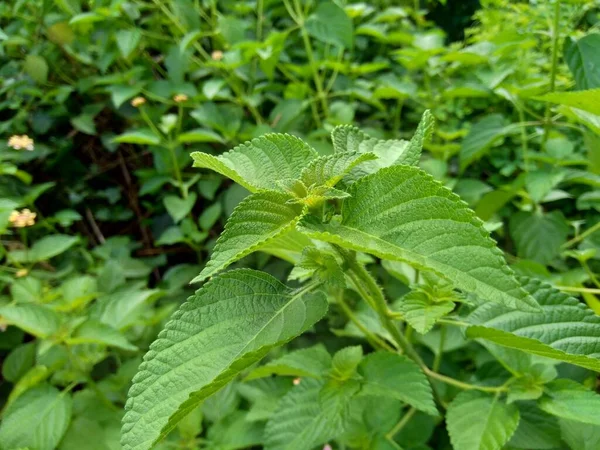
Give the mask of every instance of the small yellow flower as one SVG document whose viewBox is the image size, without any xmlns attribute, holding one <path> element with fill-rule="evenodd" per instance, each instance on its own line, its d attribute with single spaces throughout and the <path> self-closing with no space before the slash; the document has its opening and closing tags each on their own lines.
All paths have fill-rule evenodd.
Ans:
<svg viewBox="0 0 600 450">
<path fill-rule="evenodd" d="M 8 141 L 8 145 L 14 149 L 19 150 L 23 150 L 34 151 L 34 141 L 26 135 L 12 135 Z"/>
<path fill-rule="evenodd" d="M 27 269 L 20 269 L 15 273 L 15 277 L 18 278 L 20 278 L 25 276 L 29 273 Z"/>
<path fill-rule="evenodd" d="M 301 378 L 297 377 L 299 378 L 295 378 L 293 381 L 293 384 L 297 386 L 298 385 L 301 383 Z"/>
<path fill-rule="evenodd" d="M 211 57 L 214 61 L 220 61 L 223 57 L 223 52 L 220 50 L 216 50 L 212 52 Z"/>
<path fill-rule="evenodd" d="M 146 103 L 146 99 L 143 97 L 139 96 L 132 99 L 131 104 L 132 106 L 137 108 L 138 107 Z"/>
<path fill-rule="evenodd" d="M 178 94 L 174 96 L 173 99 L 176 103 L 180 103 L 184 102 L 188 100 L 188 96 L 184 94 Z"/>
<path fill-rule="evenodd" d="M 14 227 L 18 227 L 20 228 L 34 225 L 37 214 L 32 212 L 28 209 L 23 209 L 20 213 L 18 210 L 12 211 L 9 217 L 9 221 Z"/>
</svg>

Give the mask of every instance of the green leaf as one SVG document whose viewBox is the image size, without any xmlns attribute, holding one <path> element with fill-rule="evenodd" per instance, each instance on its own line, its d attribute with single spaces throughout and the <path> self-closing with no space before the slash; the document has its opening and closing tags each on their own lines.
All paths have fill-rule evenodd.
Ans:
<svg viewBox="0 0 600 450">
<path fill-rule="evenodd" d="M 141 29 L 133 28 L 128 30 L 122 30 L 118 31 L 115 35 L 116 42 L 122 57 L 126 59 L 130 56 L 132 52 L 136 49 L 139 43 L 142 36 Z"/>
<path fill-rule="evenodd" d="M 536 100 L 544 101 L 561 105 L 570 106 L 596 115 L 600 115 L 600 88 L 593 89 L 570 92 L 557 92 L 549 93 L 539 97 L 535 97 Z"/>
<path fill-rule="evenodd" d="M 335 379 L 342 380 L 350 379 L 354 374 L 363 357 L 362 346 L 350 346 L 342 349 L 336 352 L 332 360 L 332 367 L 331 374 Z"/>
<path fill-rule="evenodd" d="M 182 133 L 178 135 L 178 142 L 183 143 L 214 142 L 223 143 L 224 141 L 220 135 L 213 131 L 205 129 L 199 128 L 188 131 Z"/>
<path fill-rule="evenodd" d="M 537 212 L 530 213 L 521 211 L 514 215 L 510 219 L 510 233 L 515 242 L 517 249 L 517 255 L 522 258 L 533 260 L 541 264 L 547 264 L 559 255 L 562 244 L 566 242 L 570 229 L 563 215 L 560 211 L 554 211 L 545 214 Z"/>
<path fill-rule="evenodd" d="M 333 187 L 348 173 L 355 167 L 363 162 L 377 159 L 376 154 L 369 152 L 337 152 L 331 155 L 322 156 L 315 159 L 309 163 L 307 167 L 303 170 L 300 179 L 306 187 L 317 186 L 324 186 Z"/>
<path fill-rule="evenodd" d="M 55 311 L 45 306 L 31 303 L 20 304 L 0 307 L 0 316 L 5 321 L 20 328 L 28 333 L 41 338 L 46 338 L 56 333 L 60 327 L 61 321 L 60 315 Z"/>
<path fill-rule="evenodd" d="M 251 195 L 242 201 L 235 209 L 228 221 L 214 248 L 211 258 L 202 271 L 192 282 L 201 281 L 215 274 L 241 258 L 259 249 L 276 238 L 292 230 L 304 213 L 304 206 L 297 204 L 285 204 L 291 197 L 285 194 L 273 192 L 260 192 Z"/>
<path fill-rule="evenodd" d="M 39 55 L 29 54 L 25 60 L 23 69 L 36 83 L 41 84 L 46 83 L 48 77 L 48 73 L 49 69 L 46 61 L 43 57 Z"/>
<path fill-rule="evenodd" d="M 499 305 L 487 304 L 478 307 L 468 318 L 468 322 L 475 324 L 465 331 L 470 338 L 484 338 L 497 344 L 534 354 L 559 360 L 600 372 L 600 317 L 575 298 L 561 292 L 538 280 L 523 277 L 519 279 L 523 286 L 537 301 L 542 309 L 542 313 L 532 313 L 510 310 Z"/>
<path fill-rule="evenodd" d="M 246 378 L 246 381 L 273 375 L 303 377 L 320 378 L 327 369 L 331 368 L 332 359 L 330 355 L 321 343 L 312 347 L 293 351 L 287 354 L 253 370 Z"/>
<path fill-rule="evenodd" d="M 423 145 L 431 139 L 435 126 L 435 119 L 430 110 L 426 110 L 423 114 L 416 131 L 413 137 L 410 141 L 406 150 L 405 151 L 396 163 L 398 164 L 413 165 L 417 165 L 421 156 Z"/>
<path fill-rule="evenodd" d="M 198 222 L 201 228 L 206 231 L 210 230 L 221 216 L 223 212 L 222 204 L 219 202 L 217 202 L 212 205 L 204 209 L 202 213 L 199 218 Z"/>
<path fill-rule="evenodd" d="M 142 84 L 137 84 L 135 85 L 116 85 L 110 86 L 107 90 L 111 95 L 111 99 L 115 107 L 119 108 L 124 102 L 138 94 L 141 90 L 143 86 Z"/>
<path fill-rule="evenodd" d="M 429 332 L 438 320 L 446 315 L 454 309 L 455 305 L 452 301 L 442 301 L 436 302 L 431 300 L 429 296 L 424 292 L 418 290 L 414 290 L 404 296 L 399 304 L 397 310 L 403 314 L 403 318 L 417 331 L 422 334 Z"/>
<path fill-rule="evenodd" d="M 569 37 L 565 40 L 564 47 L 564 57 L 566 62 L 574 76 L 576 83 L 576 87 L 580 90 L 591 89 L 600 87 L 600 74 L 597 69 L 600 65 L 600 55 L 597 50 L 600 46 L 600 34 L 596 33 L 592 33 L 578 40 Z"/>
<path fill-rule="evenodd" d="M 250 270 L 237 270 L 215 277 L 186 302 L 173 316 L 147 353 L 130 390 L 123 423 L 121 444 L 125 450 L 149 449 L 175 426 L 177 422 L 209 396 L 224 386 L 243 370 L 262 358 L 274 347 L 281 345 L 307 330 L 323 316 L 328 308 L 325 295 L 291 290 L 268 274 Z"/>
<path fill-rule="evenodd" d="M 566 379 L 555 380 L 547 384 L 545 389 L 546 395 L 538 401 L 539 407 L 546 412 L 555 416 L 574 421 L 596 425 L 600 425 L 600 416 L 597 411 L 600 411 L 600 394 L 588 389 L 574 381 Z"/>
<path fill-rule="evenodd" d="M 336 45 L 342 47 L 351 48 L 353 45 L 353 26 L 352 21 L 347 15 L 344 10 L 334 3 L 330 2 L 321 2 L 318 6 L 314 13 L 309 16 L 305 24 L 306 32 L 315 38 L 325 43 Z"/>
<path fill-rule="evenodd" d="M 363 377 L 363 383 L 361 395 L 371 395 L 398 399 L 428 414 L 436 416 L 438 412 L 434 402 L 432 390 L 427 378 L 416 364 L 411 360 L 401 355 L 385 352 L 377 352 L 369 355 L 362 361 L 359 371 Z"/>
<path fill-rule="evenodd" d="M 319 395 L 324 383 L 323 381 L 307 378 L 287 393 L 281 400 L 275 412 L 267 424 L 265 430 L 265 450 L 308 450 L 326 442 L 337 434 L 335 427 L 327 418 L 326 414 L 320 406 Z"/>
<path fill-rule="evenodd" d="M 71 397 L 66 393 L 62 393 L 52 386 L 42 385 L 27 391 L 8 407 L 4 414 L 3 420 L 0 425 L 0 440 L 2 447 L 8 449 L 29 448 L 37 450 L 53 450 L 57 447 L 69 424 L 71 416 Z"/>
<path fill-rule="evenodd" d="M 559 420 L 561 435 L 564 441 L 568 444 L 571 449 L 584 450 L 597 450 L 600 446 L 600 426 L 597 426 L 569 420 L 563 419 Z"/>
<path fill-rule="evenodd" d="M 11 351 L 5 359 L 2 365 L 2 376 L 9 382 L 14 383 L 18 381 L 28 370 L 32 368 L 35 363 L 36 349 L 35 343 L 31 342 L 32 343 L 23 344 L 16 347 Z"/>
<path fill-rule="evenodd" d="M 69 344 L 76 344 L 95 343 L 130 351 L 134 351 L 138 348 L 129 342 L 120 332 L 111 326 L 95 320 L 88 320 L 81 325 L 80 325 L 69 340 Z"/>
<path fill-rule="evenodd" d="M 519 402 L 517 405 L 519 409 L 520 418 L 518 427 L 508 444 L 508 448 L 518 448 L 526 450 L 543 449 L 555 449 L 561 447 L 561 435 L 557 419 L 553 416 L 541 411 L 534 402 Z"/>
<path fill-rule="evenodd" d="M 184 199 L 177 196 L 171 195 L 167 196 L 163 198 L 163 202 L 167 211 L 175 223 L 179 222 L 189 214 L 193 207 L 197 199 L 197 194 L 194 192 L 190 192 L 188 197 Z"/>
<path fill-rule="evenodd" d="M 311 237 L 375 255 L 379 258 L 406 262 L 419 270 L 431 270 L 457 287 L 489 301 L 524 310 L 538 310 L 536 302 L 522 289 L 503 259 L 502 254 L 474 214 L 457 196 L 422 170 L 411 166 L 393 166 L 363 178 L 352 186 L 349 192 L 352 197 L 343 202 L 341 223 L 320 224 L 309 216 L 299 223 L 299 229 Z"/>
<path fill-rule="evenodd" d="M 318 156 L 315 150 L 296 137 L 285 134 L 268 134 L 244 143 L 217 157 L 205 153 L 197 152 L 190 154 L 194 160 L 194 167 L 211 169 L 231 179 L 252 192 L 263 189 L 277 190 L 276 181 L 288 178 L 298 178 L 303 168 L 312 160 Z"/>
<path fill-rule="evenodd" d="M 63 253 L 76 244 L 79 240 L 78 236 L 73 236 L 58 234 L 54 235 L 48 235 L 35 242 L 29 251 L 28 260 L 32 262 L 44 261 L 50 259 Z"/>
<path fill-rule="evenodd" d="M 113 139 L 113 142 L 118 143 L 126 143 L 144 145 L 158 145 L 160 142 L 160 137 L 155 134 L 152 130 L 148 129 L 137 129 L 139 130 L 134 130 L 123 133 Z"/>
<path fill-rule="evenodd" d="M 499 114 L 492 114 L 484 117 L 474 124 L 463 141 L 459 155 L 460 157 L 461 170 L 463 170 L 473 162 L 482 157 L 489 148 L 503 136 L 507 133 L 508 129 L 503 116 Z"/>
<path fill-rule="evenodd" d="M 464 391 L 457 396 L 448 407 L 446 421 L 452 445 L 455 450 L 500 450 L 509 440 L 517 428 L 519 421 L 519 411 L 514 404 L 508 405 L 504 404 L 498 397 L 478 391 Z"/>
</svg>

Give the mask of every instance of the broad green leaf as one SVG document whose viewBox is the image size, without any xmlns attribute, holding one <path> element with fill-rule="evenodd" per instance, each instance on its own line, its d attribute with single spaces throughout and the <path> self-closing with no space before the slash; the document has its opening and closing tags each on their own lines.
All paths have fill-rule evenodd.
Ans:
<svg viewBox="0 0 600 450">
<path fill-rule="evenodd" d="M 352 20 L 347 16 L 346 12 L 335 3 L 327 1 L 319 3 L 317 9 L 306 20 L 305 27 L 308 34 L 321 41 L 326 43 L 348 48 L 353 47 L 353 27 Z"/>
<path fill-rule="evenodd" d="M 367 356 L 360 365 L 359 371 L 363 377 L 361 395 L 372 395 L 398 399 L 426 413 L 434 416 L 438 414 L 434 401 L 431 387 L 426 376 L 413 361 L 404 356 L 386 352 L 376 352 Z"/>
<path fill-rule="evenodd" d="M 555 380 L 546 385 L 546 395 L 538 401 L 540 408 L 549 414 L 566 419 L 593 425 L 600 425 L 600 416 L 597 411 L 600 411 L 600 394 L 588 389 L 574 381 L 566 379 Z"/>
<path fill-rule="evenodd" d="M 263 441 L 263 437 L 264 425 L 258 422 L 252 422 L 247 420 L 247 414 L 243 411 L 237 411 L 212 425 L 208 430 L 207 436 L 208 438 L 208 444 L 207 448 L 223 450 L 229 450 L 253 448 L 260 446 Z"/>
<path fill-rule="evenodd" d="M 126 59 L 130 56 L 132 52 L 136 49 L 139 43 L 142 36 L 141 30 L 137 28 L 133 28 L 128 30 L 122 30 L 118 31 L 115 35 L 116 42 L 122 57 Z"/>
<path fill-rule="evenodd" d="M 5 359 L 2 365 L 2 374 L 3 378 L 12 383 L 14 383 L 20 379 L 35 363 L 36 347 L 35 343 L 31 342 L 30 343 L 19 345 L 12 350 Z"/>
<path fill-rule="evenodd" d="M 533 260 L 541 264 L 547 264 L 559 255 L 561 246 L 567 239 L 570 229 L 563 215 L 560 211 L 554 211 L 545 214 L 538 212 L 531 213 L 522 211 L 517 213 L 510 218 L 510 233 L 515 242 L 517 249 L 517 255 L 522 258 Z"/>
<path fill-rule="evenodd" d="M 308 450 L 326 442 L 337 434 L 338 430 L 335 429 L 335 425 L 330 422 L 321 407 L 319 399 L 320 391 L 324 385 L 324 381 L 307 378 L 302 380 L 300 384 L 288 392 L 281 400 L 275 412 L 267 424 L 265 430 L 265 450 Z"/>
<path fill-rule="evenodd" d="M 426 110 L 423 114 L 416 131 L 413 137 L 410 141 L 407 148 L 396 163 L 398 164 L 413 165 L 417 165 L 421 156 L 423 145 L 431 139 L 435 126 L 435 119 L 429 110 Z"/>
<path fill-rule="evenodd" d="M 429 332 L 438 320 L 446 315 L 454 309 L 455 305 L 452 301 L 442 301 L 438 302 L 432 301 L 426 293 L 416 290 L 405 295 L 399 303 L 397 310 L 403 314 L 403 318 L 417 331 L 422 334 Z"/>
<path fill-rule="evenodd" d="M 363 358 L 362 346 L 352 346 L 350 347 L 346 347 L 336 352 L 332 360 L 332 365 L 331 376 L 340 380 L 346 380 L 351 378 L 355 373 L 358 366 Z"/>
<path fill-rule="evenodd" d="M 197 195 L 195 192 L 191 192 L 185 199 L 173 195 L 169 195 L 163 198 L 163 202 L 167 211 L 175 223 L 179 222 L 189 214 L 193 207 L 197 199 Z"/>
<path fill-rule="evenodd" d="M 222 143 L 224 142 L 222 137 L 214 131 L 205 129 L 198 128 L 193 130 L 188 131 L 178 134 L 178 141 L 181 143 L 214 142 Z"/>
<path fill-rule="evenodd" d="M 111 95 L 111 99 L 115 107 L 119 108 L 124 102 L 138 94 L 141 90 L 144 84 L 137 84 L 135 85 L 116 85 L 110 86 L 107 90 Z M 94 133 L 87 133 L 90 134 L 95 134 L 95 130 Z"/>
<path fill-rule="evenodd" d="M 26 57 L 23 68 L 26 73 L 38 84 L 42 84 L 46 83 L 48 76 L 49 69 L 48 64 L 44 58 L 39 55 L 30 54 Z"/>
<path fill-rule="evenodd" d="M 244 199 L 235 209 L 228 221 L 214 248 L 211 258 L 202 271 L 192 282 L 201 281 L 215 274 L 241 258 L 259 249 L 274 239 L 292 230 L 304 213 L 304 206 L 297 204 L 289 204 L 285 202 L 292 198 L 285 194 L 273 192 L 258 192 Z"/>
<path fill-rule="evenodd" d="M 120 332 L 111 326 L 95 320 L 88 320 L 79 326 L 68 341 L 72 345 L 77 344 L 94 343 L 119 348 L 124 350 L 133 351 L 137 350 L 137 347 L 129 342 Z"/>
<path fill-rule="evenodd" d="M 370 152 L 337 152 L 331 155 L 322 156 L 311 161 L 308 165 L 302 172 L 300 179 L 308 189 L 312 186 L 326 186 L 333 187 L 349 172 L 358 165 L 366 161 L 377 159 L 376 155 Z"/>
<path fill-rule="evenodd" d="M 325 295 L 291 290 L 268 274 L 250 270 L 237 270 L 215 277 L 186 302 L 173 316 L 147 353 L 130 390 L 123 423 L 121 444 L 125 450 L 149 449 L 169 432 L 180 420 L 209 396 L 219 390 L 243 370 L 262 358 L 274 347 L 281 345 L 307 330 L 323 316 L 328 308 Z"/>
<path fill-rule="evenodd" d="M 600 372 L 600 317 L 578 300 L 565 294 L 538 280 L 522 277 L 520 281 L 522 285 L 537 301 L 542 309 L 541 313 L 530 313 L 512 310 L 490 303 L 479 306 L 468 318 L 468 322 L 475 325 L 467 329 L 467 336 L 473 338 L 484 338 L 497 344 L 534 354 L 559 360 Z"/>
<path fill-rule="evenodd" d="M 597 450 L 600 446 L 600 426 L 583 423 L 565 419 L 559 419 L 560 429 L 560 433 L 564 441 L 568 444 L 571 449 L 584 450 Z"/>
<path fill-rule="evenodd" d="M 300 229 L 311 237 L 375 255 L 379 258 L 406 262 L 418 269 L 431 270 L 449 281 L 455 286 L 468 292 L 472 292 L 489 301 L 524 310 L 538 310 L 536 302 L 522 289 L 503 259 L 502 254 L 474 214 L 457 196 L 422 170 L 409 166 L 393 166 L 363 178 L 352 186 L 349 192 L 352 197 L 343 202 L 341 223 L 322 224 L 308 217 L 299 224 Z"/>
<path fill-rule="evenodd" d="M 212 205 L 204 209 L 198 220 L 199 225 L 201 229 L 207 231 L 211 229 L 222 215 L 223 209 L 221 202 L 217 202 Z"/>
<path fill-rule="evenodd" d="M 31 303 L 20 304 L 0 307 L 0 317 L 5 321 L 20 328 L 28 333 L 41 338 L 49 337 L 57 332 L 61 323 L 61 317 L 57 312 L 45 306 Z"/>
<path fill-rule="evenodd" d="M 59 234 L 54 235 L 49 235 L 42 238 L 34 243 L 28 253 L 28 260 L 33 262 L 44 261 L 63 253 L 78 242 L 79 238 L 76 236 L 71 236 Z"/>
<path fill-rule="evenodd" d="M 534 402 L 519 402 L 517 405 L 519 409 L 520 419 L 517 429 L 508 444 L 510 448 L 517 448 L 526 450 L 543 449 L 555 449 L 561 447 L 561 435 L 557 419 L 553 416 L 542 411 L 538 408 Z"/>
<path fill-rule="evenodd" d="M 231 179 L 252 192 L 263 189 L 277 190 L 276 181 L 288 178 L 298 178 L 303 168 L 312 160 L 318 156 L 315 150 L 296 137 L 285 134 L 268 134 L 244 143 L 225 153 L 218 156 L 213 156 L 205 153 L 195 152 L 191 154 L 194 161 L 194 167 L 211 169 Z"/>
<path fill-rule="evenodd" d="M 600 88 L 584 90 L 570 92 L 557 92 L 549 93 L 539 97 L 535 97 L 536 100 L 544 101 L 561 105 L 564 105 L 576 108 L 596 115 L 600 115 Z"/>
<path fill-rule="evenodd" d="M 161 295 L 160 291 L 155 289 L 143 289 L 141 285 L 127 285 L 107 295 L 100 296 L 93 305 L 91 310 L 90 317 L 108 325 L 118 330 L 122 330 L 132 325 L 138 320 L 146 305 L 156 299 Z"/>
<path fill-rule="evenodd" d="M 39 450 L 53 450 L 57 447 L 69 424 L 71 417 L 71 399 L 69 393 L 61 393 L 56 388 L 46 384 L 29 390 L 22 395 L 5 410 L 0 429 L 0 442 L 3 448 L 9 449 L 28 448 Z"/>
<path fill-rule="evenodd" d="M 456 396 L 448 408 L 446 422 L 452 445 L 455 450 L 501 450 L 509 440 L 517 428 L 519 421 L 519 411 L 515 404 L 507 405 L 496 396 L 477 391 L 465 391 Z"/>
<path fill-rule="evenodd" d="M 592 33 L 578 40 L 569 37 L 565 40 L 564 47 L 564 58 L 575 78 L 577 89 L 583 90 L 596 88 L 600 88 L 600 75 L 598 68 L 600 65 L 600 55 L 597 50 L 600 46 L 600 34 L 596 33 Z"/>
<path fill-rule="evenodd" d="M 463 141 L 459 156 L 460 158 L 461 169 L 463 170 L 473 162 L 482 157 L 489 148 L 498 140 L 507 133 L 507 128 L 504 117 L 499 114 L 493 114 L 484 117 L 474 124 L 468 134 Z"/>
<path fill-rule="evenodd" d="M 158 145 L 160 142 L 160 137 L 155 134 L 152 130 L 148 129 L 137 129 L 139 130 L 128 131 L 119 135 L 113 139 L 113 142 L 118 143 L 126 143 L 144 145 Z"/>
<path fill-rule="evenodd" d="M 303 377 L 320 378 L 331 366 L 332 360 L 330 355 L 321 343 L 313 347 L 293 351 L 287 354 L 253 370 L 246 378 L 246 381 L 273 375 Z"/>
</svg>

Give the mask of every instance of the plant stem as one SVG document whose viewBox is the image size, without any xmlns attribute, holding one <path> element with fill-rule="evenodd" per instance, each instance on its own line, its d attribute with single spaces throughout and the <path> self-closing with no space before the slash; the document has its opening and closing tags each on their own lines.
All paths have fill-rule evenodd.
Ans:
<svg viewBox="0 0 600 450">
<path fill-rule="evenodd" d="M 431 370 L 427 368 L 425 372 L 430 378 L 434 378 L 447 384 L 452 385 L 461 389 L 466 390 L 477 390 L 485 392 L 504 392 L 509 389 L 505 386 L 499 386 L 495 387 L 481 386 L 463 382 L 447 376 L 438 373 Z"/>
<path fill-rule="evenodd" d="M 446 329 L 447 328 L 442 325 L 440 327 L 440 341 L 438 349 L 438 351 L 435 355 L 434 360 L 432 367 L 433 372 L 438 372 L 441 364 L 441 362 L 444 346 L 446 334 Z"/>
<path fill-rule="evenodd" d="M 562 291 L 569 292 L 576 292 L 587 293 L 600 294 L 600 289 L 593 288 L 577 287 L 561 286 L 559 285 L 554 287 Z"/>
<path fill-rule="evenodd" d="M 529 171 L 528 148 L 526 127 L 521 127 L 521 136 L 522 156 L 525 173 Z M 524 110 L 521 106 L 517 106 L 518 113 L 520 122 L 525 122 Z"/>
<path fill-rule="evenodd" d="M 169 151 L 174 172 L 183 198 L 187 198 L 187 190 L 184 185 L 180 169 L 175 152 L 175 146 L 173 142 L 169 142 L 167 146 Z"/>
<path fill-rule="evenodd" d="M 564 244 L 562 245 L 562 249 L 566 249 L 569 248 L 583 240 L 587 237 L 599 230 L 600 230 L 600 222 L 599 222 L 594 225 L 588 229 L 572 239 L 568 241 Z"/>
<path fill-rule="evenodd" d="M 416 412 L 416 409 L 412 406 L 402 417 L 396 425 L 385 435 L 388 440 L 393 440 L 394 436 L 400 432 L 407 424 L 411 419 Z"/>
<path fill-rule="evenodd" d="M 550 79 L 550 92 L 555 91 L 556 76 L 558 61 L 558 51 L 559 31 L 560 9 L 561 0 L 555 0 L 554 16 L 552 34 L 552 55 Z M 545 123 L 544 132 L 542 143 L 544 144 L 547 142 L 550 130 L 551 121 L 550 120 L 550 103 L 546 103 L 544 119 Z"/>
</svg>

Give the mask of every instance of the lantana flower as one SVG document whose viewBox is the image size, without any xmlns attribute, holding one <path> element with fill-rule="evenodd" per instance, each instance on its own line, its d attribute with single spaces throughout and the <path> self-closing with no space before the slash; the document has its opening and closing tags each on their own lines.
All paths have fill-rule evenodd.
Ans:
<svg viewBox="0 0 600 450">
<path fill-rule="evenodd" d="M 131 102 L 131 105 L 136 108 L 146 103 L 146 99 L 144 97 L 140 96 L 133 98 Z"/>
<path fill-rule="evenodd" d="M 216 50 L 211 53 L 211 58 L 215 61 L 220 61 L 223 57 L 223 52 L 220 50 Z"/>
<path fill-rule="evenodd" d="M 185 94 L 178 94 L 174 96 L 173 99 L 176 103 L 180 103 L 184 102 L 188 100 L 188 96 Z"/>
<path fill-rule="evenodd" d="M 34 225 L 37 214 L 33 212 L 26 208 L 19 212 L 18 210 L 12 211 L 9 217 L 9 222 L 15 227 L 20 228 Z"/>
<path fill-rule="evenodd" d="M 8 143 L 9 146 L 16 150 L 23 150 L 34 151 L 34 142 L 31 138 L 26 135 L 14 135 L 9 138 Z"/>
</svg>

